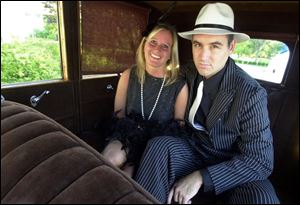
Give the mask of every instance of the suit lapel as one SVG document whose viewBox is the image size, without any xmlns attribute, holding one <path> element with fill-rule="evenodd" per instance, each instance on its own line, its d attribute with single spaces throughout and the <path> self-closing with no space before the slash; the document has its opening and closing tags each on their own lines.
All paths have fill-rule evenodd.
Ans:
<svg viewBox="0 0 300 205">
<path fill-rule="evenodd" d="M 228 107 L 232 101 L 233 100 L 234 92 L 220 91 L 219 91 L 214 101 L 209 113 L 207 117 L 206 123 L 208 131 L 209 129 L 210 131 L 220 117 L 226 112 Z"/>
<path fill-rule="evenodd" d="M 186 76 L 187 82 L 189 89 L 189 95 L 187 107 L 186 112 L 186 116 L 188 116 L 190 109 L 192 105 L 193 101 L 194 87 L 197 78 L 198 72 L 194 64 L 192 64 L 188 66 L 190 67 L 186 67 Z"/>
<path fill-rule="evenodd" d="M 219 118 L 226 112 L 233 99 L 235 92 L 235 88 L 236 84 L 235 79 L 236 79 L 235 74 L 235 65 L 232 59 L 230 58 L 229 57 L 227 64 L 223 79 L 221 83 L 220 88 L 214 101 L 207 117 L 206 124 L 208 131 L 211 130 L 216 123 Z M 186 111 L 186 116 L 188 116 L 191 107 L 193 102 L 192 98 L 193 98 L 194 85 L 195 85 L 198 72 L 196 68 L 193 63 L 185 67 L 185 73 L 187 81 L 189 88 L 189 94 L 188 105 Z"/>
<path fill-rule="evenodd" d="M 206 124 L 208 130 L 211 130 L 216 123 L 222 116 L 227 110 L 233 99 L 235 92 L 235 67 L 233 61 L 229 58 L 225 73 L 224 74 L 223 80 L 221 82 L 220 88 L 213 103 L 209 113 L 207 117 Z"/>
</svg>

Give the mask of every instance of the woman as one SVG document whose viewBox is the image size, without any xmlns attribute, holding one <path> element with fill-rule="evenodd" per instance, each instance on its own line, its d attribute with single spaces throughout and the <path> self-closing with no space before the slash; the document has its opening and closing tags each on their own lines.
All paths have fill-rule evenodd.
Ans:
<svg viewBox="0 0 300 205">
<path fill-rule="evenodd" d="M 133 176 L 133 165 L 137 165 L 149 139 L 152 137 L 168 133 L 169 129 L 165 129 L 171 126 L 179 127 L 175 124 L 182 124 L 184 119 L 184 115 L 188 97 L 188 88 L 186 83 L 183 79 L 179 77 L 179 65 L 177 35 L 175 29 L 167 24 L 158 23 L 150 32 L 143 37 L 137 50 L 136 57 L 137 65 L 124 71 L 119 81 L 115 99 L 115 104 L 114 109 L 117 119 L 114 129 L 114 133 L 109 139 L 109 143 L 102 153 L 107 160 L 124 170 L 129 176 Z"/>
</svg>

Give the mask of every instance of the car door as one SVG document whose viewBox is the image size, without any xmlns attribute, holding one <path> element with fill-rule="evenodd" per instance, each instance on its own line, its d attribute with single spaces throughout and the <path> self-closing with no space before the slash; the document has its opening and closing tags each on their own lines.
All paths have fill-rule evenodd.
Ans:
<svg viewBox="0 0 300 205">
<path fill-rule="evenodd" d="M 125 2 L 54 2 L 57 6 L 57 14 L 56 18 L 58 31 L 57 34 L 59 42 L 61 76 L 57 79 L 35 80 L 29 82 L 15 83 L 2 83 L 1 88 L 1 93 L 6 100 L 10 100 L 22 103 L 31 106 L 57 121 L 72 131 L 79 134 L 93 130 L 96 125 L 108 119 L 112 116 L 113 110 L 114 98 L 120 73 L 125 69 L 130 67 L 135 62 L 135 51 L 141 38 L 141 33 L 147 24 L 149 11 L 150 10 L 137 5 Z M 43 5 L 45 9 L 50 8 L 48 13 L 56 8 L 52 3 L 47 3 Z M 44 13 L 44 18 L 48 18 L 47 22 L 53 20 Z M 23 6 L 15 4 L 13 7 L 15 9 Z M 23 7 L 28 8 L 29 4 L 24 3 Z M 43 52 L 42 48 L 40 48 L 41 56 Z"/>
</svg>

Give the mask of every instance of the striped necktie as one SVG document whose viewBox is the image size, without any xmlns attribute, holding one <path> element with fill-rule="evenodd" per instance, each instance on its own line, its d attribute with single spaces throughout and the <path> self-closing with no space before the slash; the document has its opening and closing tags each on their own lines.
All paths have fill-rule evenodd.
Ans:
<svg viewBox="0 0 300 205">
<path fill-rule="evenodd" d="M 202 98 L 203 92 L 203 81 L 201 81 L 199 85 L 197 90 L 197 94 L 192 106 L 189 113 L 189 121 L 194 128 L 198 130 L 201 130 L 206 131 L 206 129 L 200 124 L 196 122 L 195 124 L 194 120 L 195 116 L 200 104 Z"/>
</svg>

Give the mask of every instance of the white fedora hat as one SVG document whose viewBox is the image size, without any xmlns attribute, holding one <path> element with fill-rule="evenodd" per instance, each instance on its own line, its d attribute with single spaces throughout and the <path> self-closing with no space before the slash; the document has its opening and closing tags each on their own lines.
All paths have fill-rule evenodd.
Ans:
<svg viewBox="0 0 300 205">
<path fill-rule="evenodd" d="M 198 15 L 195 23 L 194 30 L 183 32 L 178 33 L 178 35 L 185 39 L 192 40 L 192 35 L 197 34 L 220 35 L 234 34 L 234 39 L 238 42 L 249 40 L 251 38 L 247 34 L 235 32 L 234 29 L 234 15 L 233 11 L 229 5 L 222 3 L 208 3 L 201 9 Z"/>
</svg>

